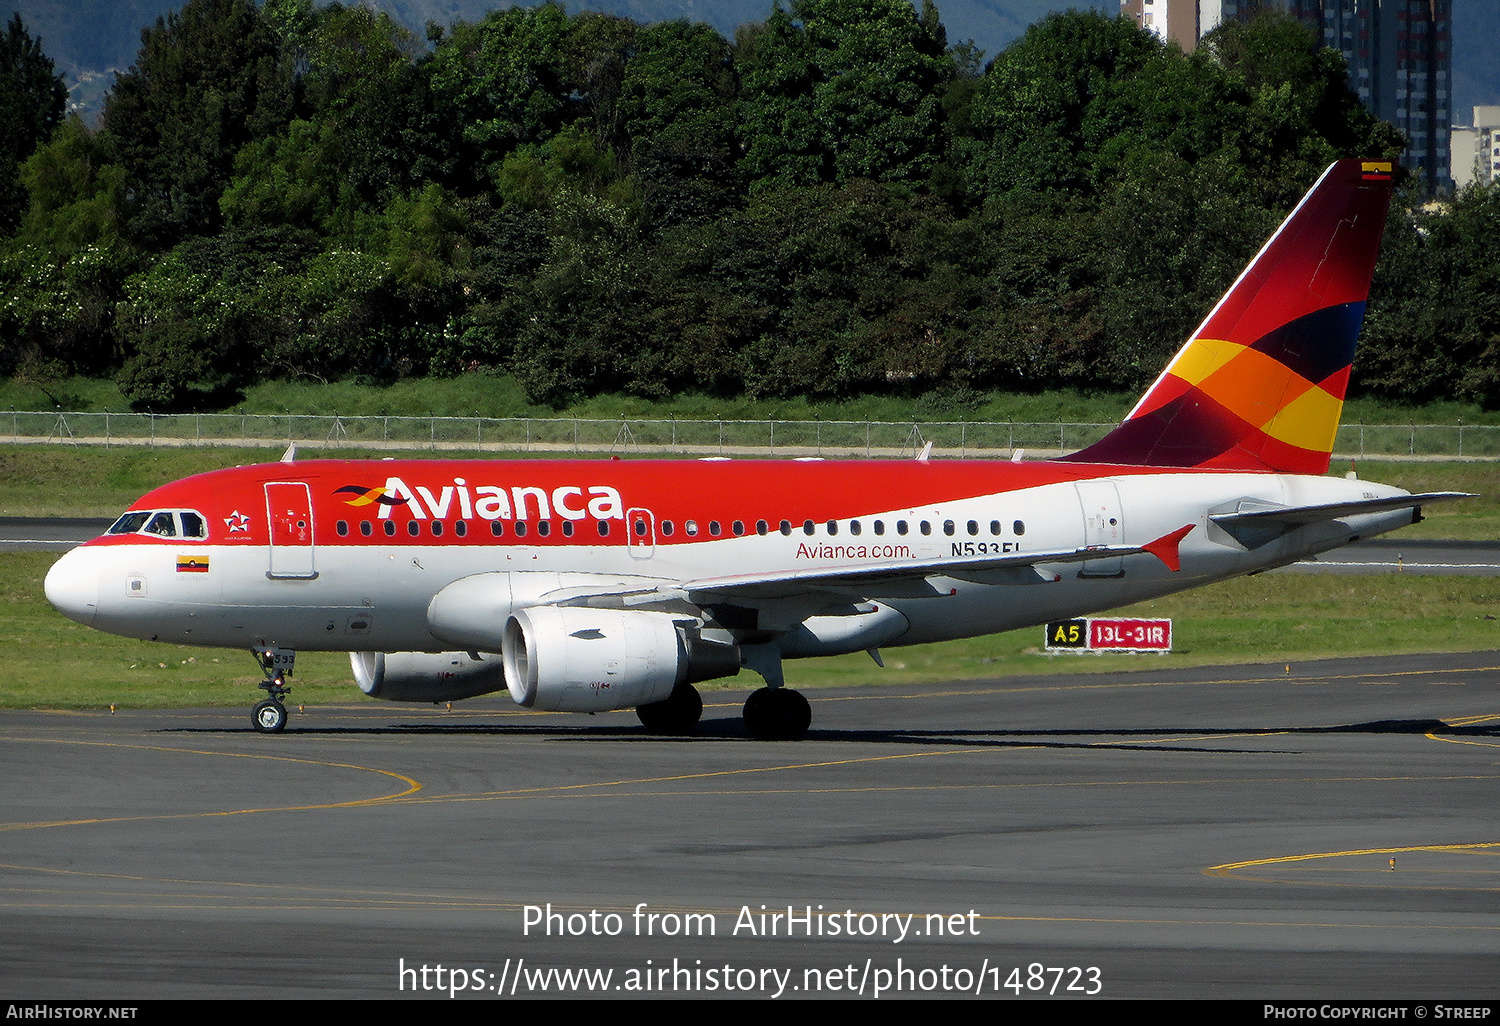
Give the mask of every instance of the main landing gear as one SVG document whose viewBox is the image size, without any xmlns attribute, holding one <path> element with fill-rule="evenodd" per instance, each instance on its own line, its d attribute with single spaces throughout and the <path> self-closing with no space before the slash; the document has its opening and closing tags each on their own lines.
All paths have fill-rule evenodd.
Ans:
<svg viewBox="0 0 1500 1026">
<path fill-rule="evenodd" d="M 797 740 L 802 738 L 810 726 L 811 714 L 809 703 L 800 692 L 782 687 L 765 687 L 751 693 L 743 708 L 743 721 L 750 736 L 758 740 Z"/>
<path fill-rule="evenodd" d="M 699 692 L 690 684 L 678 684 L 666 700 L 636 707 L 637 715 L 648 732 L 656 734 L 689 734 L 699 721 L 702 711 L 702 701 Z"/>
<path fill-rule="evenodd" d="M 252 710 L 252 724 L 257 732 L 274 733 L 283 731 L 287 723 L 288 713 L 283 700 L 291 691 L 285 680 L 292 672 L 295 656 L 292 650 L 272 649 L 252 650 L 266 677 L 259 687 L 268 692 L 268 697 L 255 705 Z"/>
</svg>

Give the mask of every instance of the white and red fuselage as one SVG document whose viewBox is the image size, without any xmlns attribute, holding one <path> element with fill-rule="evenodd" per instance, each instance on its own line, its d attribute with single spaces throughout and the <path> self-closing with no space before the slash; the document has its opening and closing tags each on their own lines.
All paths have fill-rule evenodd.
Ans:
<svg viewBox="0 0 1500 1026">
<path fill-rule="evenodd" d="M 581 711 L 636 707 L 649 728 L 689 730 L 702 706 L 691 683 L 754 670 L 770 685 L 746 701 L 745 723 L 755 737 L 799 737 L 810 717 L 805 700 L 782 688 L 782 660 L 976 636 L 1072 617 L 1280 565 L 1414 522 L 1422 503 L 1450 498 L 1326 476 L 1395 173 L 1390 161 L 1342 160 L 1329 167 L 1116 430 L 1081 452 L 1050 462 L 912 461 L 290 461 L 207 473 L 151 491 L 105 535 L 62 557 L 47 577 L 47 597 L 68 616 L 103 630 L 138 638 L 257 650 L 273 697 L 256 708 L 257 729 L 282 729 L 283 651 L 349 650 L 355 678 L 368 694 L 400 700 L 443 700 L 507 688 L 523 706 Z"/>
<path fill-rule="evenodd" d="M 69 616 L 102 630 L 134 637 L 207 646 L 384 652 L 494 649 L 507 614 L 571 587 L 602 591 L 697 588 L 709 608 L 724 608 L 725 629 L 742 636 L 780 635 L 783 656 L 820 655 L 989 634 L 1099 610 L 1291 562 L 1413 521 L 1410 506 L 1305 524 L 1251 549 L 1208 518 L 1248 506 L 1301 507 L 1405 496 L 1398 488 L 1327 477 L 1070 464 L 967 461 L 415 461 L 273 463 L 202 474 L 156 489 L 131 507 L 132 511 L 190 512 L 202 519 L 203 537 L 187 537 L 178 515 L 173 536 L 144 530 L 103 536 L 63 556 L 48 578 L 48 597 Z M 460 612 L 433 607 L 445 589 L 477 574 L 492 582 L 493 636 L 456 627 Z M 1055 564 L 1039 554 L 1146 544 L 1187 526 L 1176 572 L 1150 552 Z M 809 572 L 885 569 L 876 584 L 824 582 Z M 827 615 L 819 606 L 874 603 L 890 610 Z M 993 556 L 1012 557 L 1013 566 L 986 567 Z"/>
</svg>

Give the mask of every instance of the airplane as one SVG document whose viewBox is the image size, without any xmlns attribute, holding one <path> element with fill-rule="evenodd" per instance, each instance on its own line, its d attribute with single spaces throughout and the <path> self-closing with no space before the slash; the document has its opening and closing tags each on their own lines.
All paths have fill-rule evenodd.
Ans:
<svg viewBox="0 0 1500 1026">
<path fill-rule="evenodd" d="M 256 731 L 280 732 L 287 723 L 286 697 L 297 651 L 349 651 L 354 678 L 365 695 L 394 701 L 445 702 L 505 690 L 526 709 L 589 712 L 635 708 L 648 732 L 690 733 L 702 715 L 697 683 L 751 671 L 765 680 L 742 707 L 746 732 L 755 739 L 800 739 L 812 723 L 807 699 L 784 683 L 783 660 L 888 648 L 997 633 L 1081 615 L 1280 566 L 1421 520 L 1422 506 L 1464 493 L 1422 493 L 1326 475 L 1392 188 L 1391 162 L 1352 159 L 1331 164 L 1117 428 L 1084 450 L 1046 461 L 908 460 L 294 460 L 212 471 L 159 487 L 135 502 L 105 534 L 61 556 L 45 578 L 46 597 L 64 615 L 97 629 L 139 639 L 251 650 L 263 669 L 265 697 L 251 712 Z"/>
</svg>

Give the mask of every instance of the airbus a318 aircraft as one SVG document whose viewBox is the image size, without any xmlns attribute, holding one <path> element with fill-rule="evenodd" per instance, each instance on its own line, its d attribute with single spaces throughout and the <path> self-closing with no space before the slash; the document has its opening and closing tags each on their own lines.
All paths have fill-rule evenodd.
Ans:
<svg viewBox="0 0 1500 1026">
<path fill-rule="evenodd" d="M 747 733 L 761 739 L 800 738 L 812 719 L 806 698 L 784 686 L 783 660 L 879 649 L 995 633 L 1075 616 L 1274 567 L 1415 522 L 1423 505 L 1458 493 L 1411 494 L 1396 488 L 1326 475 L 1392 186 L 1390 162 L 1342 160 L 1329 167 L 1116 430 L 1085 450 L 1051 461 L 563 461 L 419 460 L 282 462 L 214 471 L 163 486 L 142 497 L 103 535 L 63 555 L 45 579 L 47 599 L 68 617 L 104 631 L 141 639 L 249 649 L 262 664 L 268 696 L 252 712 L 256 730 L 283 729 L 288 678 L 296 650 L 349 651 L 356 682 L 367 695 L 398 701 L 446 702 L 505 689 L 528 709 L 588 712 L 634 707 L 649 731 L 689 732 L 703 707 L 694 683 L 753 671 L 766 681 L 743 705 Z"/>
</svg>

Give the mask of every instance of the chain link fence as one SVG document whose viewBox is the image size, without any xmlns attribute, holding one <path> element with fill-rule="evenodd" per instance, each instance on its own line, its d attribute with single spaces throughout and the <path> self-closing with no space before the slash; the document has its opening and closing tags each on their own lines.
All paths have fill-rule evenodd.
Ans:
<svg viewBox="0 0 1500 1026">
<path fill-rule="evenodd" d="M 138 446 L 213 446 L 317 448 L 458 451 L 501 453 L 756 457 L 897 457 L 917 455 L 929 441 L 936 457 L 1043 458 L 1076 451 L 1105 436 L 1115 425 L 1099 423 L 943 422 L 524 418 L 223 414 L 80 413 L 10 411 L 0 415 L 0 442 Z M 1409 425 L 1341 425 L 1334 452 L 1340 458 L 1429 459 L 1500 459 L 1500 427 L 1488 425 Z"/>
</svg>

